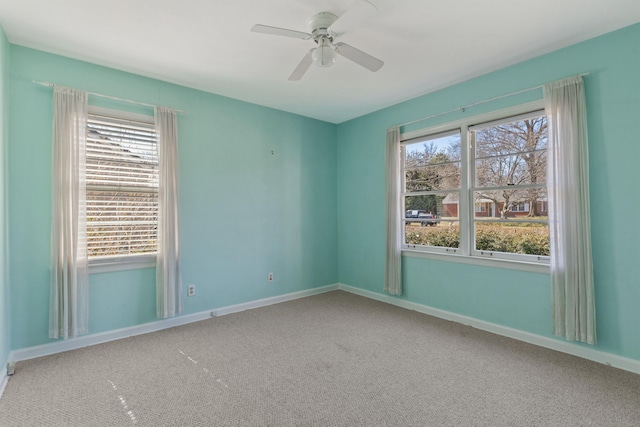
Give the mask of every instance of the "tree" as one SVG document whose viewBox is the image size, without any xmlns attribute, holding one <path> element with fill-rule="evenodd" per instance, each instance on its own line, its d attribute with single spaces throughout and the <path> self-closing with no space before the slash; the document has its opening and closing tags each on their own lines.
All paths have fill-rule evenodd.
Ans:
<svg viewBox="0 0 640 427">
<path fill-rule="evenodd" d="M 421 148 L 408 146 L 405 157 L 405 172 L 406 192 L 433 191 L 459 188 L 460 180 L 459 156 L 455 157 L 456 153 L 455 142 L 446 142 L 443 147 L 442 140 L 437 144 L 432 141 L 431 143 L 424 143 Z M 428 195 L 419 195 L 407 197 L 405 209 L 410 210 L 423 210 L 436 215 L 441 213 L 443 199 L 446 195 L 438 194 L 430 194 Z M 457 144 L 459 145 L 459 138 Z"/>
<path fill-rule="evenodd" d="M 546 163 L 547 131 L 546 116 L 522 120 L 490 127 L 476 131 L 476 187 L 507 187 L 514 186 L 513 190 L 506 188 L 491 190 L 485 190 L 478 193 L 476 197 L 492 200 L 498 206 L 503 205 L 499 215 L 505 219 L 517 204 L 524 203 L 529 203 L 529 217 L 538 215 L 538 200 L 544 196 L 542 188 L 516 188 L 520 185 L 534 185 L 546 182 Z"/>
<path fill-rule="evenodd" d="M 530 120 L 525 120 L 523 132 L 517 136 L 524 139 L 524 146 L 527 151 L 523 156 L 524 160 L 527 165 L 531 184 L 535 184 L 539 182 L 546 182 L 546 177 L 547 157 L 546 153 L 547 145 L 547 124 L 545 116 L 539 118 Z M 530 217 L 539 216 L 538 205 L 537 201 L 541 195 L 539 189 L 530 189 L 529 194 L 530 209 L 529 214 Z"/>
</svg>

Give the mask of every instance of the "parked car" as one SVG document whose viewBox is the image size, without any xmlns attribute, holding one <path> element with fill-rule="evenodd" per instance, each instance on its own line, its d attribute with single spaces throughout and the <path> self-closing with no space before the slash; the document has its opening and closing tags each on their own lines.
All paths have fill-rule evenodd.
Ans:
<svg viewBox="0 0 640 427">
<path fill-rule="evenodd" d="M 405 213 L 405 219 L 415 219 L 415 221 L 410 220 L 406 221 L 407 224 L 415 222 L 419 222 L 423 226 L 435 226 L 440 220 L 434 215 L 423 210 L 407 210 Z"/>
</svg>

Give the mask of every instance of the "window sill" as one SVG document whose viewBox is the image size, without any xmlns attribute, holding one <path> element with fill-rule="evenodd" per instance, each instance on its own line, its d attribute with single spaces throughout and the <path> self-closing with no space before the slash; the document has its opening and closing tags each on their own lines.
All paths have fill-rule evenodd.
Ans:
<svg viewBox="0 0 640 427">
<path fill-rule="evenodd" d="M 547 274 L 551 272 L 548 264 L 528 263 L 529 262 L 507 260 L 489 259 L 482 257 L 470 256 L 454 254 L 445 254 L 429 252 L 418 250 L 402 249 L 402 255 L 408 257 L 417 258 L 430 259 L 476 265 L 490 267 L 516 270 Z"/>
<path fill-rule="evenodd" d="M 156 255 L 154 254 L 150 255 L 147 254 L 143 255 L 134 255 L 128 256 L 108 257 L 96 258 L 89 261 L 89 274 L 142 269 L 151 268 L 155 268 L 156 264 Z"/>
</svg>

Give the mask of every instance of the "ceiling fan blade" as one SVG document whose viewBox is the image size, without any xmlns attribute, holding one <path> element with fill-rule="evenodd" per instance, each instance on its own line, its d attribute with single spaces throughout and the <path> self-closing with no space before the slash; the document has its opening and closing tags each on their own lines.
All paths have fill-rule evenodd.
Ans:
<svg viewBox="0 0 640 427">
<path fill-rule="evenodd" d="M 306 54 L 298 65 L 289 77 L 288 80 L 293 81 L 297 81 L 301 79 L 313 62 L 312 57 L 312 53 L 313 49 Z"/>
<path fill-rule="evenodd" d="M 276 27 L 258 24 L 255 24 L 251 29 L 252 32 L 274 35 L 296 38 L 306 40 L 312 38 L 312 35 L 307 33 L 303 32 Z"/>
<path fill-rule="evenodd" d="M 335 49 L 337 53 L 373 72 L 378 71 L 384 64 L 384 62 L 362 51 L 347 44 L 343 43 L 335 43 Z"/>
<path fill-rule="evenodd" d="M 374 4 L 367 0 L 358 0 L 355 5 L 336 20 L 329 28 L 332 33 L 336 35 L 340 35 L 370 18 L 377 13 L 377 8 Z"/>
</svg>

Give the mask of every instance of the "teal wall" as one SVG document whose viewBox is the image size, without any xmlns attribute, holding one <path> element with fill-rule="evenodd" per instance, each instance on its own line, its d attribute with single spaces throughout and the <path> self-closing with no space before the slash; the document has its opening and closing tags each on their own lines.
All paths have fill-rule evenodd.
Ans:
<svg viewBox="0 0 640 427">
<path fill-rule="evenodd" d="M 0 317 L 0 363 L 9 351 L 48 342 L 49 255 L 52 89 L 32 84 L 33 80 L 54 82 L 104 94 L 186 110 L 179 117 L 181 240 L 184 284 L 196 284 L 196 297 L 183 299 L 187 314 L 339 282 L 375 292 L 382 292 L 385 244 L 385 129 L 390 126 L 583 72 L 592 72 L 585 77 L 589 126 L 594 258 L 599 342 L 596 349 L 640 360 L 640 309 L 640 265 L 636 245 L 640 238 L 640 221 L 634 220 L 640 206 L 634 167 L 640 154 L 636 125 L 640 116 L 640 24 L 379 111 L 337 126 L 242 102 L 13 45 L 0 35 L 0 81 L 9 83 L 9 93 L 0 93 L 1 109 L 9 97 L 8 120 L 0 120 L 0 144 L 8 147 L 8 195 L 9 235 L 8 252 L 0 230 L 0 252 L 10 255 L 11 285 L 7 290 L 8 265 L 0 265 L 0 308 L 5 308 L 10 293 L 11 317 L 6 309 Z M 403 257 L 404 299 L 551 338 L 549 275 L 428 259 Z M 95 274 L 90 277 L 90 333 L 97 333 L 155 320 L 154 269 Z M 437 119 L 439 123 L 514 105 L 542 97 L 539 90 Z M 150 113 L 149 109 L 117 104 L 121 108 Z M 275 283 L 266 282 L 267 272 L 275 272 Z M 423 128 L 437 123 L 432 121 L 419 124 Z M 111 105 L 92 96 L 92 102 Z"/>
<path fill-rule="evenodd" d="M 340 283 L 382 293 L 385 253 L 385 128 L 486 99 L 524 89 L 584 72 L 592 72 L 585 79 L 588 114 L 590 163 L 592 232 L 597 311 L 598 349 L 640 361 L 640 260 L 638 246 L 640 239 L 640 222 L 635 218 L 640 210 L 640 194 L 638 190 L 637 165 L 640 154 L 640 139 L 637 128 L 640 117 L 640 23 L 632 26 L 445 89 L 338 125 L 338 218 Z M 551 338 L 550 288 L 549 275 L 404 256 L 403 261 L 404 299 Z M 439 118 L 439 123 L 506 107 L 541 97 L 541 90 Z M 419 126 L 426 127 L 437 123 L 428 120 Z"/>
<path fill-rule="evenodd" d="M 9 45 L 4 31 L 0 25 L 0 369 L 5 366 L 11 348 L 10 329 L 9 279 L 7 240 L 7 193 L 6 189 L 7 181 L 7 126 L 8 122 L 7 113 L 8 98 L 7 87 L 9 72 L 8 59 Z"/>
<path fill-rule="evenodd" d="M 196 284 L 196 296 L 184 299 L 184 314 L 192 313 L 336 283 L 337 277 L 336 125 L 323 122 L 25 48 L 10 45 L 9 178 L 11 294 L 12 315 L 11 319 L 12 349 L 18 349 L 48 342 L 51 174 L 52 89 L 34 84 L 32 80 L 52 82 L 112 96 L 172 107 L 188 112 L 178 116 L 179 133 L 181 254 L 184 284 Z M 90 334 L 155 321 L 155 273 L 154 268 L 90 275 Z M 121 104 L 122 108 L 152 114 L 150 109 Z M 90 103 L 115 104 L 91 96 Z M 268 272 L 274 272 L 275 282 L 267 283 Z"/>
</svg>

